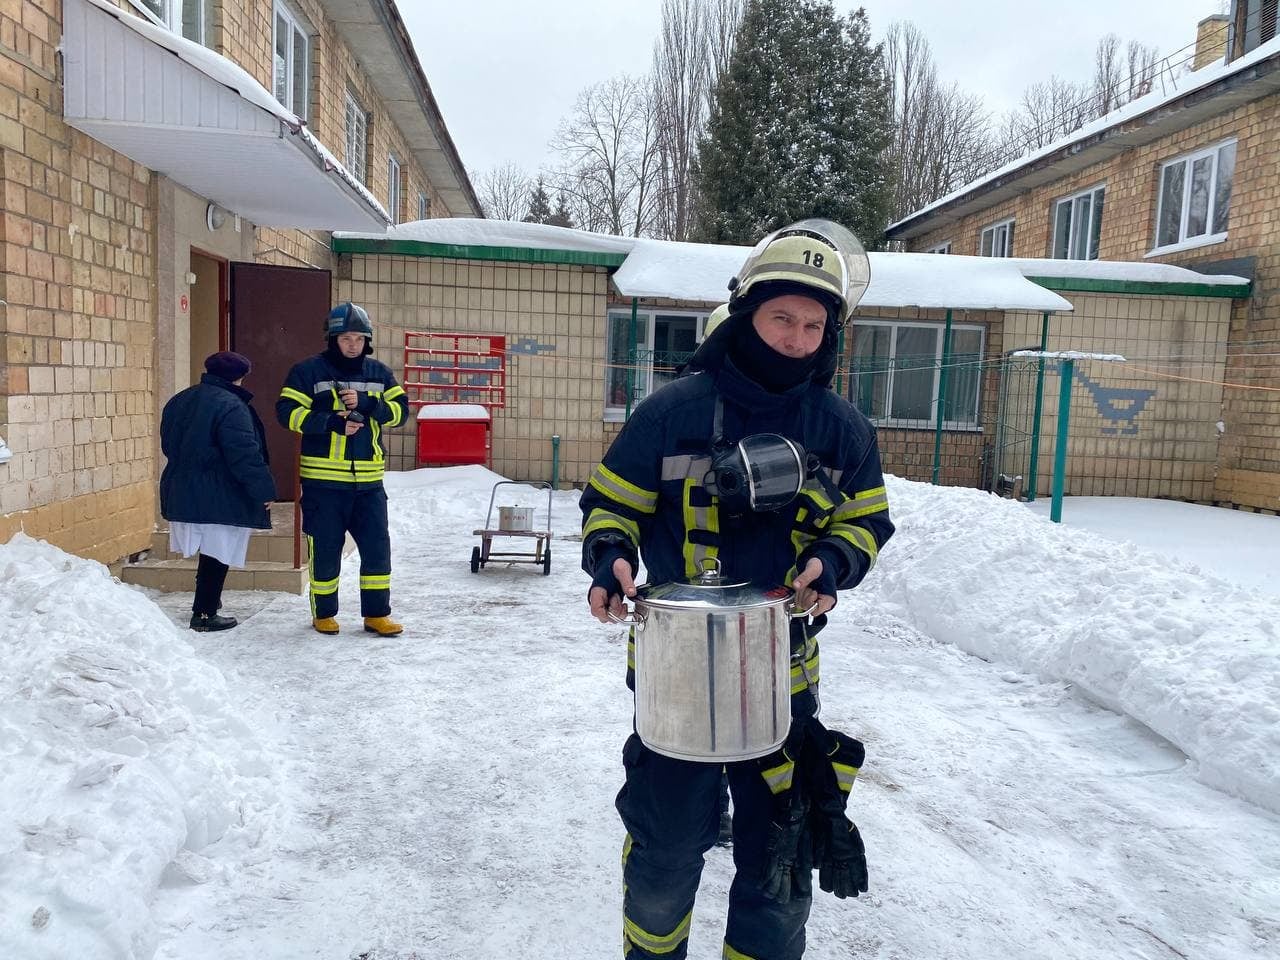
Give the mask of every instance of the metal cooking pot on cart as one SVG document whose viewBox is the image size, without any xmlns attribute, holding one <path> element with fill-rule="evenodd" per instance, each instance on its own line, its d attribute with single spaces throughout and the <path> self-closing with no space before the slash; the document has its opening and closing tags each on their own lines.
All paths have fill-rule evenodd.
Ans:
<svg viewBox="0 0 1280 960">
<path fill-rule="evenodd" d="M 612 619 L 634 625 L 636 732 L 647 747 L 665 756 L 692 761 L 722 763 L 758 758 L 779 748 L 790 728 L 790 621 L 813 611 L 793 612 L 796 592 L 787 587 L 764 589 L 746 582 L 730 582 L 720 575 L 719 562 L 714 560 L 702 574 L 684 582 L 640 586 L 634 599 L 634 610 L 626 617 Z"/>
</svg>

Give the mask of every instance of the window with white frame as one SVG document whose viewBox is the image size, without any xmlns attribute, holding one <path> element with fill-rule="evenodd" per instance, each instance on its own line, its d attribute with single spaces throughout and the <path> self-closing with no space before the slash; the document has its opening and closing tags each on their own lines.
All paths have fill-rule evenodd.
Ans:
<svg viewBox="0 0 1280 960">
<path fill-rule="evenodd" d="M 367 183 L 366 175 L 367 137 L 367 112 L 348 90 L 345 99 L 345 149 L 344 164 L 355 179 L 361 183 Z"/>
<path fill-rule="evenodd" d="M 417 218 L 420 220 L 428 219 L 430 208 L 430 199 L 425 193 L 420 191 L 417 198 Z"/>
<path fill-rule="evenodd" d="M 129 0 L 130 4 L 154 22 L 199 44 L 206 45 L 211 41 L 211 26 L 212 0 Z"/>
<path fill-rule="evenodd" d="M 1156 249 L 1185 244 L 1191 245 L 1212 242 L 1223 238 L 1227 235 L 1230 202 L 1236 155 L 1236 140 L 1231 140 L 1163 164 L 1160 171 L 1155 244 Z"/>
<path fill-rule="evenodd" d="M 928 248 L 926 252 L 932 254 L 952 254 L 952 241 L 947 241 Z"/>
<path fill-rule="evenodd" d="M 695 350 L 708 314 L 700 313 L 643 310 L 637 311 L 633 353 L 631 309 L 608 310 L 608 332 L 605 406 L 607 411 L 621 413 L 627 407 L 627 387 L 630 382 L 633 407 L 659 387 L 676 377 L 676 367 L 686 362 Z"/>
<path fill-rule="evenodd" d="M 1053 245 L 1052 257 L 1056 259 L 1095 260 L 1098 256 L 1105 187 L 1099 186 L 1070 197 L 1057 201 L 1054 208 Z"/>
<path fill-rule="evenodd" d="M 304 120 L 308 119 L 311 41 L 312 32 L 303 19 L 281 0 L 276 0 L 274 7 L 273 52 L 273 92 L 276 100 Z"/>
<path fill-rule="evenodd" d="M 399 223 L 401 219 L 401 197 L 402 189 L 400 164 L 394 155 L 388 155 L 388 210 L 394 223 Z"/>
<path fill-rule="evenodd" d="M 945 327 L 942 323 L 856 320 L 853 327 L 852 369 L 849 400 L 878 425 L 912 428 L 931 428 L 936 425 L 937 401 L 941 380 Z M 943 426 L 950 429 L 975 429 L 979 427 L 981 376 L 985 329 L 979 325 L 952 324 Z"/>
<path fill-rule="evenodd" d="M 1011 257 L 1013 248 L 1014 220 L 1009 219 L 988 226 L 981 231 L 980 244 L 980 255 L 991 257 Z"/>
</svg>

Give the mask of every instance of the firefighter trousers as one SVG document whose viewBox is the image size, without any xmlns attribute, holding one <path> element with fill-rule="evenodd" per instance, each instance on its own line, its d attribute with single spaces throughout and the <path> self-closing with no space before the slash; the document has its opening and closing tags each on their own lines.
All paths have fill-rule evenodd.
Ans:
<svg viewBox="0 0 1280 960">
<path fill-rule="evenodd" d="M 308 546 L 311 609 L 314 618 L 334 617 L 338 611 L 338 587 L 343 547 L 349 531 L 360 554 L 360 581 L 361 615 L 366 618 L 388 616 L 390 612 L 390 584 L 391 564 L 386 493 L 381 483 L 337 488 L 303 482 L 301 502 L 303 526 Z"/>
<path fill-rule="evenodd" d="M 627 960 L 646 958 L 685 959 L 694 903 L 706 852 L 716 841 L 719 829 L 721 765 L 673 759 L 653 752 L 633 732 L 622 751 L 626 781 L 615 802 L 627 831 L 623 854 L 624 886 L 623 945 Z M 766 898 L 759 887 L 771 819 L 772 796 L 755 760 L 724 765 L 733 802 L 733 854 L 736 872 L 730 891 L 723 957 L 733 960 L 799 960 L 805 949 L 805 929 L 812 899 L 795 896 L 785 904 Z"/>
</svg>

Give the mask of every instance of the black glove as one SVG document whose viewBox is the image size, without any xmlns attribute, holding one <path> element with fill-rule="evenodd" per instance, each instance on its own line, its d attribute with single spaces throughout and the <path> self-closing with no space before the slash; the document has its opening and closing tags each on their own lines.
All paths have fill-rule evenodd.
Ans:
<svg viewBox="0 0 1280 960">
<path fill-rule="evenodd" d="M 868 876 L 864 847 L 858 830 L 845 814 L 849 791 L 866 755 L 862 743 L 838 731 L 828 731 L 814 720 L 815 731 L 807 742 L 802 764 L 811 792 L 810 826 L 813 842 L 813 858 L 818 868 L 820 888 L 841 899 L 867 892 Z"/>
<path fill-rule="evenodd" d="M 765 847 L 765 858 L 759 881 L 761 889 L 765 896 L 783 903 L 795 898 L 809 898 L 812 892 L 813 844 L 809 834 L 810 804 L 798 763 L 791 758 L 799 758 L 805 749 L 809 733 L 809 721 L 806 717 L 794 720 L 783 748 L 756 761 L 773 797 L 771 821 Z"/>
<path fill-rule="evenodd" d="M 345 434 L 347 419 L 336 412 L 329 414 L 327 422 L 327 426 L 330 432 L 338 434 Z"/>
<path fill-rule="evenodd" d="M 771 822 L 765 848 L 765 863 L 761 873 L 760 886 L 765 896 L 781 903 L 789 902 L 794 895 L 797 899 L 810 897 L 812 892 L 811 873 L 813 868 L 812 843 L 808 835 L 809 803 L 807 798 L 793 789 L 786 817 L 780 822 Z"/>
<path fill-rule="evenodd" d="M 377 409 L 378 403 L 378 399 L 366 392 L 357 392 L 357 403 L 355 409 L 367 417 Z"/>
<path fill-rule="evenodd" d="M 627 552 L 618 546 L 610 544 L 601 547 L 597 557 L 591 588 L 601 587 L 606 590 L 607 597 L 618 596 L 623 596 L 623 591 L 620 583 L 613 570 L 613 565 L 617 559 L 627 559 L 631 564 L 633 577 L 636 571 L 635 562 L 631 562 Z"/>
<path fill-rule="evenodd" d="M 828 596 L 838 601 L 837 584 L 841 567 L 839 554 L 833 549 L 818 546 L 812 548 L 801 557 L 797 567 L 801 572 L 809 559 L 819 559 L 822 563 L 822 572 L 817 579 L 810 583 L 809 587 L 819 594 Z"/>
</svg>

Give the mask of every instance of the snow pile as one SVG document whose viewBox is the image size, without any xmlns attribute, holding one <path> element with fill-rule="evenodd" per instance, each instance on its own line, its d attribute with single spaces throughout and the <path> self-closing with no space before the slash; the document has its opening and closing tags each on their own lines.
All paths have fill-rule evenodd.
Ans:
<svg viewBox="0 0 1280 960">
<path fill-rule="evenodd" d="M 1189 559 L 1176 560 L 1052 524 L 1018 504 L 979 491 L 938 487 L 889 478 L 889 503 L 899 530 L 874 573 L 854 597 L 982 659 L 1007 663 L 1046 679 L 1067 680 L 1107 707 L 1134 717 L 1197 761 L 1202 781 L 1280 813 L 1280 599 L 1246 591 L 1201 573 Z"/>
<path fill-rule="evenodd" d="M 261 848 L 279 810 L 276 781 L 281 759 L 267 753 L 246 721 L 230 708 L 226 681 L 218 670 L 200 660 L 169 619 L 147 597 L 113 580 L 106 568 L 20 534 L 0 548 L 0 762 L 0 955 L 35 960 L 42 958 L 152 956 L 159 941 L 149 904 L 159 885 L 206 882 L 223 870 L 212 856 L 243 856 Z"/>
</svg>

